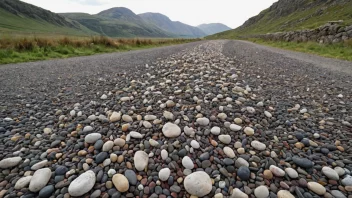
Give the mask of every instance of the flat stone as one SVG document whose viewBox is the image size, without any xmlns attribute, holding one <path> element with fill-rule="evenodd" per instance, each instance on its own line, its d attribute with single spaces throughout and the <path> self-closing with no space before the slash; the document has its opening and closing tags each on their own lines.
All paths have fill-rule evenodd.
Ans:
<svg viewBox="0 0 352 198">
<path fill-rule="evenodd" d="M 290 178 L 294 179 L 298 178 L 298 174 L 296 170 L 292 168 L 286 168 L 285 171 L 288 175 Z"/>
<path fill-rule="evenodd" d="M 202 171 L 197 171 L 187 176 L 184 180 L 184 186 L 187 192 L 193 196 L 202 197 L 210 193 L 212 189 L 212 182 L 208 174 Z"/>
<path fill-rule="evenodd" d="M 235 131 L 239 131 L 243 128 L 242 127 L 236 124 L 231 124 L 230 126 L 230 130 Z"/>
<path fill-rule="evenodd" d="M 346 198 L 346 197 L 341 191 L 337 190 L 332 190 L 331 193 L 332 194 L 334 198 Z"/>
<path fill-rule="evenodd" d="M 96 176 L 94 172 L 90 170 L 82 174 L 70 183 L 70 184 L 68 188 L 68 193 L 72 196 L 81 196 L 90 191 L 93 187 L 96 181 Z"/>
<path fill-rule="evenodd" d="M 282 177 L 285 176 L 285 171 L 284 171 L 280 168 L 276 166 L 272 165 L 269 167 L 269 168 L 272 173 L 276 176 L 278 177 Z"/>
<path fill-rule="evenodd" d="M 31 170 L 37 170 L 44 167 L 48 164 L 48 160 L 44 160 L 35 164 L 31 167 Z"/>
<path fill-rule="evenodd" d="M 46 186 L 40 190 L 39 195 L 40 198 L 48 198 L 54 193 L 55 189 L 53 185 L 48 185 L 50 186 Z"/>
<path fill-rule="evenodd" d="M 313 167 L 313 164 L 311 160 L 310 162 L 310 160 L 306 158 L 301 158 L 296 156 L 292 158 L 293 162 L 299 166 L 303 168 L 307 168 L 308 169 Z"/>
</svg>

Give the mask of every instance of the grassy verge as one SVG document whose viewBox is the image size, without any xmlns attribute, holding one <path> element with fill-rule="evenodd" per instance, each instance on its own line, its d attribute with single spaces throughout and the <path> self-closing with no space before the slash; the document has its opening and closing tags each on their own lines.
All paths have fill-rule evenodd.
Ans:
<svg viewBox="0 0 352 198">
<path fill-rule="evenodd" d="M 52 59 L 57 58 L 64 58 L 76 56 L 83 56 L 104 53 L 125 51 L 169 45 L 178 44 L 195 41 L 198 39 L 115 39 L 104 37 L 92 37 L 88 38 L 74 37 L 11 37 L 0 37 L 0 64 L 14 63 Z"/>
<path fill-rule="evenodd" d="M 330 58 L 334 58 L 352 61 L 352 39 L 347 41 L 343 43 L 329 44 L 321 44 L 313 42 L 302 43 L 292 42 L 275 41 L 271 41 L 260 39 L 247 39 L 252 42 L 256 43 L 274 47 L 286 49 L 296 51 L 314 54 Z"/>
</svg>

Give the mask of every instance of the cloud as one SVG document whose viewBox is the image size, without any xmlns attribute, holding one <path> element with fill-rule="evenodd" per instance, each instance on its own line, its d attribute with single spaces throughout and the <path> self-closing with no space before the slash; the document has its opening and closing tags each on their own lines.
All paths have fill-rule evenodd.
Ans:
<svg viewBox="0 0 352 198">
<path fill-rule="evenodd" d="M 95 6 L 107 4 L 111 1 L 109 0 L 69 0 L 72 2 L 78 3 L 84 5 L 88 5 Z"/>
</svg>

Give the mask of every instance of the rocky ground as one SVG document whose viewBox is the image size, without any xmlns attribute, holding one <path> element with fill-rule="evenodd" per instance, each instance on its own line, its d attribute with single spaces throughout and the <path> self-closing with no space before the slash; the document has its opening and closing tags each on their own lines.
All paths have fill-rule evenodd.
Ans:
<svg viewBox="0 0 352 198">
<path fill-rule="evenodd" d="M 255 197 L 259 198 L 274 197 L 284 198 L 297 197 L 352 197 L 352 157 L 351 153 L 352 135 L 352 91 L 351 74 L 325 68 L 298 58 L 291 58 L 279 53 L 247 43 L 224 41 L 207 41 L 190 44 L 123 54 L 114 54 L 54 61 L 4 66 L 0 71 L 1 88 L 0 111 L 0 197 L 161 197 L 227 197 L 238 198 Z M 349 63 L 336 61 L 336 65 Z M 320 61 L 329 60 L 313 57 Z"/>
</svg>

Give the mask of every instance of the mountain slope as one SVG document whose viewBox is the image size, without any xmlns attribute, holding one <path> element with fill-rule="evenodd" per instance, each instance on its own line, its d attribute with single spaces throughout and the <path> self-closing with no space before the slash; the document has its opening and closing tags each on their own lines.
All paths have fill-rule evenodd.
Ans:
<svg viewBox="0 0 352 198">
<path fill-rule="evenodd" d="M 207 37 L 211 39 L 222 38 L 236 38 L 242 35 L 260 34 L 307 29 L 313 29 L 325 24 L 330 21 L 344 20 L 344 24 L 352 24 L 352 5 L 351 0 L 279 0 L 270 7 L 264 10 L 256 16 L 249 19 L 241 26 L 233 30 L 224 32 Z"/>
<path fill-rule="evenodd" d="M 223 32 L 229 30 L 231 30 L 231 28 L 223 24 L 219 23 L 211 23 L 209 24 L 202 24 L 198 26 L 197 27 L 202 30 L 202 31 L 208 35 L 217 34 L 215 33 Z"/>
<path fill-rule="evenodd" d="M 159 13 L 144 13 L 138 15 L 147 22 L 153 24 L 157 26 L 165 31 L 170 32 L 176 35 L 183 37 L 202 37 L 206 35 L 204 32 L 196 27 L 191 26 L 177 21 L 172 21 L 166 16 Z"/>
<path fill-rule="evenodd" d="M 87 34 L 96 34 L 85 27 L 78 23 L 65 18 L 59 15 L 35 6 L 22 2 L 18 0 L 0 0 L 0 31 L 5 32 L 22 32 L 60 34 L 80 35 Z"/>
<path fill-rule="evenodd" d="M 134 13 L 130 10 L 126 8 L 112 8 L 101 12 L 95 15 L 85 14 L 87 13 L 61 13 L 60 15 L 64 16 L 73 20 L 77 21 L 91 30 L 103 35 L 111 37 L 170 37 L 174 35 L 159 28 L 154 25 L 147 23 L 139 16 Z"/>
</svg>

